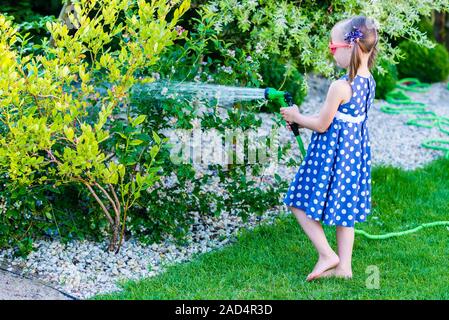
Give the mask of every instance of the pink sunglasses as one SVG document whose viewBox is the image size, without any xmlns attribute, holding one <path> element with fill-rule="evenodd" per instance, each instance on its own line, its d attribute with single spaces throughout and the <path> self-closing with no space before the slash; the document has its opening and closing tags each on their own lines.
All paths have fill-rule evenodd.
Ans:
<svg viewBox="0 0 449 320">
<path fill-rule="evenodd" d="M 329 48 L 332 55 L 334 55 L 336 51 L 337 48 L 344 47 L 351 47 L 351 45 L 347 43 L 335 43 L 335 44 L 330 41 L 329 44 Z"/>
</svg>

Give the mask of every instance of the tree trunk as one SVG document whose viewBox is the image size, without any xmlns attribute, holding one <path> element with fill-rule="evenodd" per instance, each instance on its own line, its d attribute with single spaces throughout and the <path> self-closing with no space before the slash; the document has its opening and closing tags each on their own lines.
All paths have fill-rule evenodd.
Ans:
<svg viewBox="0 0 449 320">
<path fill-rule="evenodd" d="M 449 13 L 445 12 L 434 12 L 434 34 L 437 42 L 438 42 L 444 45 L 449 51 Z"/>
</svg>

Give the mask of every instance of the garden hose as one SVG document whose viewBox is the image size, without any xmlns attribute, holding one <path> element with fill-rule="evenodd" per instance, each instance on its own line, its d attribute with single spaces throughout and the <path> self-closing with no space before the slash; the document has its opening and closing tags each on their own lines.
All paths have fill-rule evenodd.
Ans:
<svg viewBox="0 0 449 320">
<path fill-rule="evenodd" d="M 417 92 L 425 92 L 429 89 L 430 85 L 425 83 L 421 83 L 418 79 L 412 78 L 405 78 L 398 81 L 395 88 L 386 95 L 386 101 L 391 104 L 394 104 L 398 106 L 385 105 L 380 107 L 381 111 L 388 114 L 415 114 L 417 118 L 409 119 L 405 124 L 412 125 L 420 127 L 431 128 L 436 127 L 442 132 L 449 135 L 449 117 L 439 116 L 433 112 L 426 110 L 426 104 L 421 102 L 413 101 L 409 96 L 405 94 L 403 90 Z M 363 230 L 355 229 L 355 233 L 362 235 L 369 239 L 376 240 L 386 239 L 411 234 L 425 228 L 437 226 L 449 225 L 449 221 L 434 221 L 436 222 L 424 223 L 412 229 L 402 231 L 376 235 L 370 234 Z M 445 158 L 449 159 L 449 140 L 437 139 L 428 139 L 421 143 L 423 147 L 431 149 L 445 151 Z M 449 89 L 449 82 L 446 88 Z"/>
<path fill-rule="evenodd" d="M 417 115 L 416 118 L 408 120 L 405 124 L 429 128 L 437 127 L 442 132 L 449 135 L 449 118 L 447 117 L 437 115 L 433 112 L 426 109 L 426 104 L 421 102 L 413 101 L 403 90 L 418 92 L 426 92 L 430 86 L 429 84 L 421 83 L 417 78 L 405 78 L 398 81 L 395 88 L 386 94 L 386 102 L 397 106 L 385 105 L 381 106 L 380 110 L 385 113 L 392 114 L 413 114 Z M 444 157 L 449 160 L 449 140 L 439 139 L 429 139 L 422 142 L 420 146 L 427 148 L 445 152 Z"/>
<path fill-rule="evenodd" d="M 449 226 L 449 221 L 434 221 L 436 222 L 424 223 L 414 228 L 407 230 L 397 232 L 393 232 L 385 234 L 375 235 L 367 233 L 366 231 L 355 229 L 355 233 L 358 234 L 362 235 L 368 238 L 369 239 L 377 240 L 386 239 L 394 237 L 397 237 L 414 233 L 424 228 L 432 227 L 437 226 L 442 226 L 446 225 Z"/>
<path fill-rule="evenodd" d="M 410 97 L 404 93 L 402 89 L 396 88 L 386 94 L 386 101 L 391 104 L 408 104 L 426 106 L 426 104 L 421 102 L 412 101 Z"/>
<path fill-rule="evenodd" d="M 418 92 L 426 92 L 430 89 L 430 84 L 426 83 L 421 83 L 418 79 L 414 78 L 403 78 L 396 82 L 396 87 L 407 91 Z"/>
</svg>

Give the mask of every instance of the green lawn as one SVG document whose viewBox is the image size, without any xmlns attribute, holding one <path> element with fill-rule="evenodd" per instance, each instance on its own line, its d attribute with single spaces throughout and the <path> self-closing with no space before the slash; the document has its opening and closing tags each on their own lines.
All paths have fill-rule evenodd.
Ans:
<svg viewBox="0 0 449 320">
<path fill-rule="evenodd" d="M 316 255 L 310 243 L 298 226 L 295 217 L 291 214 L 278 220 L 274 226 L 261 226 L 251 231 L 243 230 L 236 243 L 219 250 L 197 256 L 194 261 L 171 266 L 161 275 L 136 282 L 127 282 L 120 293 L 96 296 L 95 299 L 424 299 L 449 299 L 449 230 L 445 227 L 428 228 L 407 236 L 382 240 L 371 240 L 356 235 L 353 264 L 354 279 L 350 280 L 334 279 L 322 279 L 311 283 L 305 282 L 305 278 L 316 262 Z M 375 167 L 372 171 L 372 213 L 367 222 L 357 226 L 371 233 L 382 233 L 407 229 L 422 223 L 438 220 L 449 220 L 449 160 L 440 157 L 425 168 L 413 171 L 406 171 L 391 167 Z M 380 289 L 367 289 L 367 266 L 376 266 L 380 273 Z M 335 228 L 326 227 L 326 234 L 335 248 Z"/>
</svg>

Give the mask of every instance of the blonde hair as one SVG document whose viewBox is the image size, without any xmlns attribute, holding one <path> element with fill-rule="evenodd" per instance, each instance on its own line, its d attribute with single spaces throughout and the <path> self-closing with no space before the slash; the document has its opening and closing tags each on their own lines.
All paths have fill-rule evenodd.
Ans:
<svg viewBox="0 0 449 320">
<path fill-rule="evenodd" d="M 350 82 L 352 82 L 356 75 L 361 63 L 361 59 L 359 53 L 358 48 L 360 48 L 362 52 L 367 53 L 371 52 L 368 61 L 368 67 L 370 70 L 373 66 L 378 52 L 377 48 L 378 38 L 377 28 L 373 19 L 368 18 L 364 16 L 356 16 L 349 19 L 342 25 L 342 29 L 345 34 L 351 32 L 353 28 L 357 28 L 363 33 L 363 37 L 356 40 L 353 44 L 350 60 L 348 76 Z M 349 39 L 347 42 L 349 43 Z"/>
</svg>

